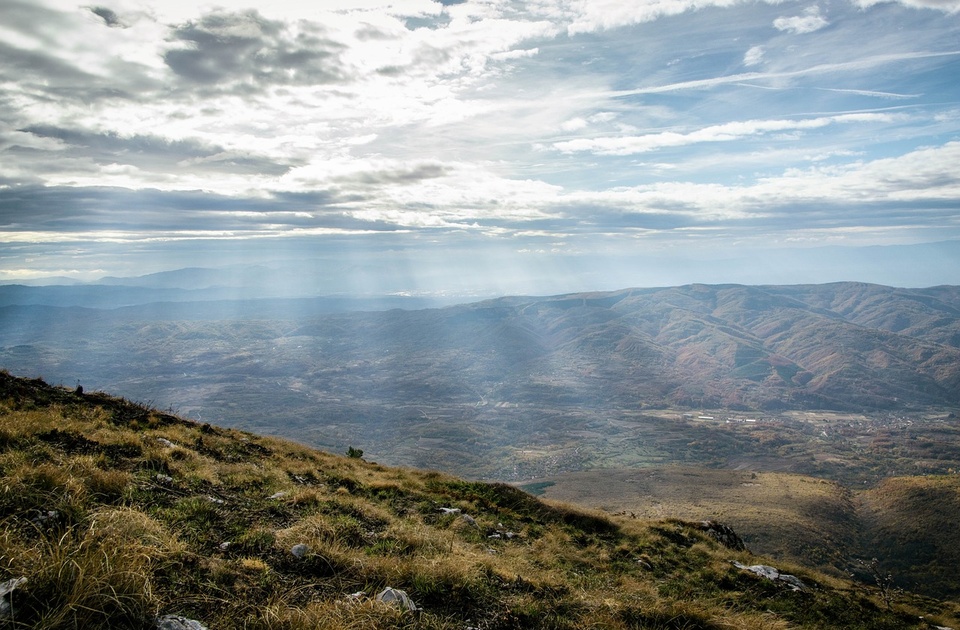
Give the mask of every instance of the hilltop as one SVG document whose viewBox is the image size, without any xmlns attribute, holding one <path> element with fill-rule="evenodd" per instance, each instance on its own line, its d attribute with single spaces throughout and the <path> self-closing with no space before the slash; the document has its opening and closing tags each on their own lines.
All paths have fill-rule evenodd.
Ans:
<svg viewBox="0 0 960 630">
<path fill-rule="evenodd" d="M 777 566 L 783 575 L 759 567 L 772 563 L 741 548 L 737 536 L 716 523 L 618 518 L 535 498 L 511 486 L 464 480 L 436 472 L 386 467 L 362 459 L 328 454 L 291 442 L 196 422 L 99 392 L 89 393 L 13 377 L 0 372 L 0 553 L 0 582 L 13 592 L 3 595 L 5 626 L 40 628 L 152 628 L 162 616 L 181 615 L 214 630 L 237 628 L 413 628 L 435 629 L 582 628 L 918 628 L 960 625 L 960 606 L 827 576 L 799 566 Z M 402 590 L 417 610 L 375 599 L 388 587 Z"/>
</svg>

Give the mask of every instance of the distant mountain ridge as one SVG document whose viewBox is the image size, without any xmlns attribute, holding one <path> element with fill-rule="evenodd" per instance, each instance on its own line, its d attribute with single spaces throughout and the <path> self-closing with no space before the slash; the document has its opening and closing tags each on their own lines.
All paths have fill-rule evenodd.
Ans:
<svg viewBox="0 0 960 630">
<path fill-rule="evenodd" d="M 187 372 L 204 371 L 213 382 L 263 377 L 273 384 L 296 378 L 298 391 L 311 391 L 323 397 L 408 404 L 486 401 L 579 404 L 612 407 L 663 405 L 740 409 L 824 408 L 839 409 L 886 409 L 930 405 L 960 406 L 960 286 L 904 289 L 859 283 L 786 286 L 696 285 L 542 297 L 508 297 L 442 308 L 346 312 L 352 301 L 198 301 L 134 306 L 127 309 L 65 309 L 20 305 L 9 286 L 0 313 L 0 364 L 17 371 L 35 370 L 56 381 L 71 382 L 81 377 L 117 392 L 129 389 L 105 371 L 113 353 L 181 364 Z M 88 365 L 92 342 L 109 338 L 99 363 Z M 148 366 L 121 369 L 125 379 L 149 379 Z M 130 322 L 178 322 L 133 330 Z M 44 353 L 59 355 L 56 363 L 48 366 L 39 356 Z M 397 300 L 376 302 L 376 308 L 410 304 Z M 88 342 L 84 350 L 77 347 L 78 333 Z M 151 401 L 164 398 L 148 391 Z M 370 390 L 371 382 L 387 386 Z"/>
<path fill-rule="evenodd" d="M 447 321 L 497 321 L 496 329 L 481 325 L 469 337 L 475 347 L 495 343 L 496 338 L 511 338 L 516 346 L 512 353 L 548 359 L 554 374 L 572 382 L 579 371 L 603 382 L 604 395 L 625 400 L 660 399 L 670 403 L 698 407 L 748 408 L 825 407 L 837 409 L 895 407 L 899 405 L 960 405 L 960 288 L 900 289 L 857 283 L 837 283 L 828 285 L 775 286 L 703 285 L 561 296 L 550 298 L 507 298 L 461 307 Z"/>
</svg>

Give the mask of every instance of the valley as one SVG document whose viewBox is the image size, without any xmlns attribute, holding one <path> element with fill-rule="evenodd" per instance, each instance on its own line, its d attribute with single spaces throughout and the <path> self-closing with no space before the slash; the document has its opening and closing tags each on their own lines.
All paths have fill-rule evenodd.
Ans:
<svg viewBox="0 0 960 630">
<path fill-rule="evenodd" d="M 384 464 L 443 471 L 472 479 L 509 482 L 544 496 L 629 514 L 727 520 L 757 551 L 840 572 L 877 550 L 919 591 L 957 597 L 960 585 L 948 575 L 929 576 L 940 566 L 929 550 L 935 526 L 957 503 L 948 490 L 960 477 L 960 289 L 953 287 L 909 290 L 853 283 L 789 287 L 690 286 L 549 297 L 513 297 L 439 308 L 338 311 L 293 300 L 292 305 L 188 302 L 101 308 L 45 304 L 32 292 L 31 303 L 0 306 L 0 365 L 14 373 L 89 391 L 107 391 L 204 422 L 289 439 L 336 454 L 360 447 L 368 460 Z M 936 501 L 902 500 L 911 507 L 910 518 L 900 518 L 889 496 L 940 496 Z M 935 559 L 918 566 L 916 549 Z M 896 543 L 914 538 L 920 547 Z"/>
</svg>

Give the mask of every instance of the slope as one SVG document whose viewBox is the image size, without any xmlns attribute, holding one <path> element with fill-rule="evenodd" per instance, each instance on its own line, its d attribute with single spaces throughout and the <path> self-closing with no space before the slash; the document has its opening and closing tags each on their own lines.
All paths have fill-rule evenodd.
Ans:
<svg viewBox="0 0 960 630">
<path fill-rule="evenodd" d="M 507 485 L 464 481 L 438 473 L 398 469 L 318 452 L 299 445 L 189 421 L 100 393 L 87 394 L 0 374 L 0 515 L 1 580 L 5 588 L 5 625 L 26 628 L 151 628 L 165 615 L 182 615 L 216 629 L 245 628 L 664 628 L 924 628 L 958 622 L 957 606 L 909 595 L 886 600 L 865 585 L 856 586 L 797 567 L 785 567 L 804 583 L 762 576 L 733 564 L 753 565 L 762 559 L 720 544 L 720 528 L 691 522 L 621 520 L 538 500 Z M 378 601 L 374 596 L 389 586 L 406 591 L 417 611 Z"/>
</svg>

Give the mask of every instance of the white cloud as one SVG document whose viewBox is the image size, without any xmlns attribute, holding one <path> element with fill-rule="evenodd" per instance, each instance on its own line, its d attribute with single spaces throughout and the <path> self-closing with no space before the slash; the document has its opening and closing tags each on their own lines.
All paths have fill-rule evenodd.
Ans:
<svg viewBox="0 0 960 630">
<path fill-rule="evenodd" d="M 666 148 L 683 146 L 706 142 L 727 142 L 750 136 L 762 135 L 777 132 L 788 132 L 812 130 L 834 124 L 855 123 L 889 123 L 897 117 L 893 114 L 873 113 L 855 113 L 809 119 L 755 120 L 739 121 L 709 126 L 692 132 L 682 133 L 669 131 L 646 135 L 603 138 L 587 138 L 554 143 L 553 147 L 564 153 L 589 152 L 601 155 L 631 155 Z"/>
<path fill-rule="evenodd" d="M 765 51 L 763 46 L 753 46 L 744 54 L 743 63 L 746 66 L 752 66 L 760 64 L 763 58 Z"/>
<path fill-rule="evenodd" d="M 728 7 L 738 4 L 744 0 L 708 0 L 704 2 L 696 0 L 574 0 L 567 3 L 559 3 L 566 8 L 564 16 L 571 21 L 567 31 L 572 35 L 613 29 L 618 27 L 649 22 L 662 17 L 678 15 L 686 12 L 711 6 Z"/>
<path fill-rule="evenodd" d="M 561 130 L 568 132 L 575 131 L 585 128 L 589 123 L 584 118 L 577 117 L 563 122 L 560 126 Z"/>
<path fill-rule="evenodd" d="M 806 9 L 802 15 L 790 17 L 780 17 L 774 20 L 773 26 L 780 31 L 788 31 L 797 34 L 804 34 L 816 31 L 829 25 L 829 22 L 821 15 L 819 6 L 815 5 Z"/>
<path fill-rule="evenodd" d="M 854 0 L 854 3 L 861 8 L 867 8 L 879 4 L 896 2 L 904 6 L 916 9 L 928 9 L 937 10 L 949 14 L 955 14 L 960 12 L 960 0 Z"/>
</svg>

